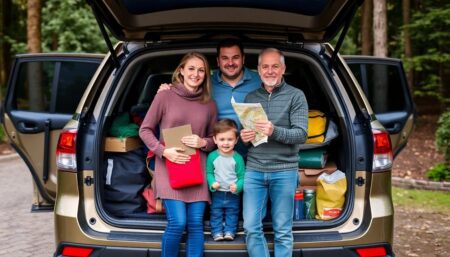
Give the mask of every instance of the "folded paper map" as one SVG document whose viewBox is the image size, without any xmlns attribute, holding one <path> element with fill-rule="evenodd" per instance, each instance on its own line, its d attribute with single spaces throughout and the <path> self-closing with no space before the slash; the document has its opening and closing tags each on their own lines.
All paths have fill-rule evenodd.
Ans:
<svg viewBox="0 0 450 257">
<path fill-rule="evenodd" d="M 252 141 L 253 146 L 257 146 L 263 143 L 267 143 L 268 137 L 262 133 L 255 130 L 255 121 L 267 121 L 268 119 L 266 114 L 260 103 L 236 103 L 232 97 L 231 103 L 241 123 L 243 128 L 254 130 L 256 131 L 256 135 L 255 140 Z"/>
</svg>

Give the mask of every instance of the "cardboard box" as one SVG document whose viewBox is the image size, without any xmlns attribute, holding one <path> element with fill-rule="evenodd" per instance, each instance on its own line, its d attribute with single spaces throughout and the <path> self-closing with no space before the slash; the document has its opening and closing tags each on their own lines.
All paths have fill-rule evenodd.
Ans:
<svg viewBox="0 0 450 257">
<path fill-rule="evenodd" d="M 330 174 L 337 170 L 336 164 L 333 162 L 328 162 L 325 166 L 324 168 L 318 169 L 299 169 L 299 172 L 300 186 L 316 186 L 316 181 L 319 176 L 324 172 Z"/>
<path fill-rule="evenodd" d="M 125 152 L 134 150 L 144 145 L 140 138 L 136 137 L 116 138 L 118 137 L 106 137 L 105 142 L 105 151 L 110 152 Z"/>
<path fill-rule="evenodd" d="M 317 188 L 317 186 L 300 186 L 298 187 L 297 187 L 296 191 L 298 191 L 302 192 L 306 189 L 313 189 L 315 192 Z"/>
</svg>

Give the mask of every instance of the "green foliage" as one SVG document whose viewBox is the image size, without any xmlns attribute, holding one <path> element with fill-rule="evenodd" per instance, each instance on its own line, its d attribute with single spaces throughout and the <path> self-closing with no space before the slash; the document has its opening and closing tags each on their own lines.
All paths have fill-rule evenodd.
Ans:
<svg viewBox="0 0 450 257">
<path fill-rule="evenodd" d="M 0 143 L 3 143 L 5 140 L 5 134 L 2 126 L 0 126 Z"/>
<path fill-rule="evenodd" d="M 27 8 L 27 0 L 13 0 L 12 5 L 10 10 L 4 10 L 9 13 L 4 15 L 8 18 L 12 18 L 4 25 L 6 25 L 3 37 L 0 36 L 0 42 L 5 43 L 10 47 L 11 55 L 14 55 L 18 53 L 23 53 L 27 51 L 27 46 L 26 42 L 27 38 L 26 28 Z"/>
<path fill-rule="evenodd" d="M 9 44 L 10 44 L 11 48 L 11 52 L 12 54 L 23 53 L 27 52 L 27 46 L 26 42 L 23 42 L 19 40 L 21 39 L 17 39 L 7 35 L 6 34 L 3 38 L 3 40 Z"/>
<path fill-rule="evenodd" d="M 447 165 L 443 163 L 439 163 L 434 166 L 429 170 L 426 172 L 426 176 L 430 179 L 434 181 L 446 181 L 450 180 L 450 166 Z"/>
<path fill-rule="evenodd" d="M 421 81 L 424 82 L 416 88 L 415 95 L 421 96 L 426 95 L 435 97 L 442 103 L 446 104 L 450 103 L 450 99 L 442 94 L 444 85 L 441 79 L 443 74 L 439 74 L 438 71 L 444 71 L 450 61 L 450 48 L 447 46 L 450 41 L 450 31 L 447 29 L 450 25 L 450 4 L 446 3 L 447 4 L 437 5 L 430 4 L 418 10 L 413 14 L 411 24 L 408 26 L 410 30 L 413 43 L 415 47 L 414 52 L 414 57 L 409 60 L 405 60 L 406 66 L 411 67 L 425 76 Z"/>
<path fill-rule="evenodd" d="M 437 149 L 443 153 L 446 161 L 447 166 L 450 170 L 450 107 L 449 109 L 441 115 L 438 121 L 438 127 L 436 131 L 436 143 Z"/>
<path fill-rule="evenodd" d="M 83 0 L 47 0 L 42 2 L 41 27 L 41 34 L 43 52 L 82 52 L 103 53 L 107 53 L 107 48 L 92 12 L 88 4 Z M 14 19 L 6 30 L 4 35 L 0 40 L 3 40 L 11 46 L 11 55 L 27 52 L 27 34 L 26 30 L 27 14 L 27 0 L 13 0 L 13 4 L 11 12 Z"/>
<path fill-rule="evenodd" d="M 64 52 L 94 52 L 105 53 L 107 50 L 106 46 L 95 19 L 89 6 L 86 1 L 78 0 L 48 0 L 44 2 L 42 14 L 42 30 L 43 48 L 45 52 L 51 51 Z"/>
<path fill-rule="evenodd" d="M 351 39 L 355 37 L 356 37 L 358 32 L 354 26 L 351 26 L 348 31 L 346 37 L 343 42 L 341 48 L 338 53 L 346 55 L 358 54 L 359 50 L 357 45 L 356 45 L 354 40 Z M 334 47 L 335 47 L 338 39 L 342 30 L 333 38 L 333 40 L 329 43 Z"/>
<path fill-rule="evenodd" d="M 427 171 L 426 176 L 430 179 L 436 181 L 446 181 L 450 180 L 450 108 L 441 115 L 438 121 L 438 127 L 436 131 L 436 146 L 438 150 L 444 154 L 445 163 L 441 163 L 437 164 Z"/>
<path fill-rule="evenodd" d="M 443 214 L 450 215 L 450 194 L 447 192 L 434 191 L 420 190 L 414 190 L 392 187 L 392 193 L 393 201 L 395 206 L 403 206 L 409 208 L 421 208 L 431 212 L 438 212 Z"/>
</svg>

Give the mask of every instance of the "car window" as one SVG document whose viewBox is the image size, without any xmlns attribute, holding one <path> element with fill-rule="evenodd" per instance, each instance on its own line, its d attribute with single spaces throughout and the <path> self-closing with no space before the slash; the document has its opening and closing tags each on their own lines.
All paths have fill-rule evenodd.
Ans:
<svg viewBox="0 0 450 257">
<path fill-rule="evenodd" d="M 18 76 L 18 81 L 15 88 L 15 99 L 16 101 L 14 107 L 18 110 L 23 110 L 41 112 L 50 111 L 51 89 L 53 82 L 53 78 L 55 66 L 55 62 L 28 62 L 21 65 Z"/>
<path fill-rule="evenodd" d="M 15 102 L 13 105 L 15 109 L 20 110 L 38 112 L 60 113 L 71 114 L 76 108 L 77 104 L 95 71 L 98 66 L 97 63 L 61 61 L 36 61 L 34 62 L 28 62 L 21 64 L 15 89 Z"/>
<path fill-rule="evenodd" d="M 56 98 L 56 103 L 55 108 L 56 112 L 61 113 L 72 113 L 76 108 L 80 99 L 86 88 L 91 78 L 98 67 L 98 63 L 90 63 L 68 62 L 61 62 L 61 69 L 59 74 L 60 80 L 59 78 L 58 90 Z"/>
<path fill-rule="evenodd" d="M 402 83 L 400 71 L 397 66 L 393 65 L 365 63 L 367 64 L 358 64 L 354 63 L 349 65 L 355 77 L 358 81 L 366 95 L 375 113 L 380 113 L 400 111 L 404 110 L 406 103 L 405 95 L 403 91 Z"/>
<path fill-rule="evenodd" d="M 405 104 L 405 100 L 401 85 L 402 83 L 398 68 L 392 65 L 376 64 L 369 64 L 371 65 L 366 65 L 368 94 L 367 95 L 373 108 L 376 113 L 392 112 L 397 111 L 403 111 Z"/>
</svg>

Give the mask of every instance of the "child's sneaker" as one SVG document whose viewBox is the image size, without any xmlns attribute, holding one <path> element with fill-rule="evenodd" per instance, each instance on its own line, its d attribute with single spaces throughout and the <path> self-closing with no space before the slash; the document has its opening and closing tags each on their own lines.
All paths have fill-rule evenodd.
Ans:
<svg viewBox="0 0 450 257">
<path fill-rule="evenodd" d="M 214 241 L 220 241 L 224 240 L 224 237 L 222 233 L 218 233 L 214 235 L 213 236 Z"/>
<path fill-rule="evenodd" d="M 230 232 L 226 232 L 223 238 L 225 240 L 229 241 L 233 241 L 234 239 L 234 234 L 233 234 Z"/>
</svg>

